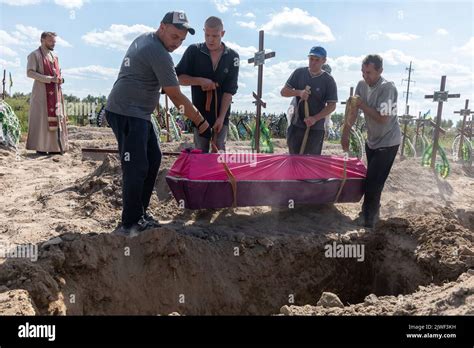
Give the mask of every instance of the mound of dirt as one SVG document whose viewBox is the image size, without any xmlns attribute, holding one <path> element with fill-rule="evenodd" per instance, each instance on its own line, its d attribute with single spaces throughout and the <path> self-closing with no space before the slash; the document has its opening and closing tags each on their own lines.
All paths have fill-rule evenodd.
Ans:
<svg viewBox="0 0 474 348">
<path fill-rule="evenodd" d="M 66 234 L 48 245 L 41 246 L 38 262 L 9 259 L 0 266 L 0 281 L 11 289 L 26 289 L 40 314 L 165 314 L 176 312 L 188 315 L 215 314 L 277 314 L 282 306 L 316 304 L 323 291 L 337 294 L 344 305 L 361 302 L 371 293 L 377 296 L 409 294 L 424 286 L 455 280 L 474 265 L 474 252 L 471 233 L 443 215 L 428 214 L 424 217 L 412 216 L 390 219 L 379 225 L 372 233 L 352 232 L 341 235 L 321 234 L 295 237 L 274 235 L 254 240 L 227 238 L 209 240 L 179 233 L 167 228 L 146 231 L 132 239 L 106 234 Z M 349 258 L 328 257 L 325 250 L 334 243 L 366 247 L 362 262 Z"/>
</svg>

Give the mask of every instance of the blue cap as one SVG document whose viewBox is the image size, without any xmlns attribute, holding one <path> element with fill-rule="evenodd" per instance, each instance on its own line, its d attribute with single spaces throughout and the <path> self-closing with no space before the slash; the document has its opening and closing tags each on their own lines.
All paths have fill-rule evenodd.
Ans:
<svg viewBox="0 0 474 348">
<path fill-rule="evenodd" d="M 324 58 L 328 55 L 327 54 L 326 50 L 322 47 L 318 46 L 313 46 L 315 47 L 312 47 L 309 53 L 309 56 L 315 56 Z"/>
</svg>

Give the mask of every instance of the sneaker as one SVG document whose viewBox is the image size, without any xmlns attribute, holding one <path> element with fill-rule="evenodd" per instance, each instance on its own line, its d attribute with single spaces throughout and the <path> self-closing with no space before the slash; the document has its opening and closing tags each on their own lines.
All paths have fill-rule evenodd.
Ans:
<svg viewBox="0 0 474 348">
<path fill-rule="evenodd" d="M 151 214 L 145 213 L 140 220 L 141 221 L 145 221 L 149 227 L 150 228 L 156 228 L 161 227 L 161 225 Z"/>
<path fill-rule="evenodd" d="M 361 213 L 360 211 L 358 217 L 357 217 L 353 220 L 353 224 L 354 223 L 359 226 L 363 226 L 365 225 L 365 221 L 364 214 L 361 210 Z"/>
<path fill-rule="evenodd" d="M 132 238 L 137 236 L 143 229 L 142 228 L 139 224 L 134 224 L 130 227 L 126 227 L 122 225 L 121 225 L 115 229 L 112 233 L 112 234 L 117 235 L 119 235 Z"/>
<path fill-rule="evenodd" d="M 375 224 L 375 223 L 374 219 L 366 219 L 364 222 L 363 226 L 366 228 L 374 228 Z"/>
<path fill-rule="evenodd" d="M 364 227 L 370 228 L 374 228 L 374 227 L 379 220 L 379 210 L 378 210 L 375 215 L 371 218 L 366 218 L 364 222 Z"/>
</svg>

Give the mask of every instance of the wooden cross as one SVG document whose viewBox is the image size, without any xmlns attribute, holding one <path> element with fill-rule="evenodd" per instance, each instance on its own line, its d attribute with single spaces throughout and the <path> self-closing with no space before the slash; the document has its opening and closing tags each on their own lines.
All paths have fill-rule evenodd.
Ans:
<svg viewBox="0 0 474 348">
<path fill-rule="evenodd" d="M 168 98 L 168 97 L 165 93 L 165 116 L 166 122 L 167 138 L 167 142 L 170 142 L 170 133 L 169 116 Z"/>
<path fill-rule="evenodd" d="M 354 87 L 350 87 L 350 97 L 352 97 L 354 93 Z M 341 104 L 346 104 L 346 101 L 342 101 L 344 102 L 341 102 Z"/>
<path fill-rule="evenodd" d="M 4 101 L 5 97 L 5 93 L 6 77 L 6 71 L 4 68 L 3 74 L 3 78 L 2 82 L 3 86 L 2 98 Z"/>
<path fill-rule="evenodd" d="M 431 162 L 431 168 L 435 169 L 435 164 L 437 152 L 439 144 L 439 136 L 441 125 L 443 103 L 448 101 L 449 98 L 460 98 L 460 94 L 449 94 L 449 92 L 445 90 L 446 82 L 446 75 L 441 76 L 440 91 L 435 91 L 433 95 L 425 95 L 425 99 L 433 99 L 433 102 L 438 102 L 437 115 L 436 122 L 434 125 L 435 128 L 434 131 L 433 148 Z"/>
<path fill-rule="evenodd" d="M 255 67 L 258 66 L 258 80 L 257 93 L 253 92 L 254 102 L 256 105 L 256 117 L 255 138 L 256 152 L 259 153 L 260 151 L 260 128 L 261 110 L 262 106 L 266 109 L 266 103 L 262 100 L 263 78 L 263 65 L 265 62 L 265 60 L 270 58 L 275 57 L 275 52 L 265 53 L 264 46 L 264 31 L 260 29 L 259 34 L 259 51 L 255 53 L 253 58 L 248 59 L 249 64 L 253 63 Z"/>
<path fill-rule="evenodd" d="M 472 110 L 468 109 L 469 103 L 469 99 L 465 99 L 465 108 L 454 112 L 456 114 L 461 114 L 459 115 L 464 117 L 463 118 L 461 129 L 457 129 L 459 130 L 461 135 L 460 137 L 460 141 L 458 153 L 458 159 L 462 159 L 462 151 L 463 139 L 465 135 L 466 137 L 465 131 L 466 121 L 467 117 L 471 115 L 471 111 Z"/>
<path fill-rule="evenodd" d="M 401 158 L 404 158 L 404 150 L 407 134 L 407 128 L 409 123 L 411 122 L 414 117 L 414 116 L 409 115 L 409 105 L 406 105 L 406 114 L 399 117 L 399 119 L 403 125 L 403 136 L 401 152 Z"/>
</svg>

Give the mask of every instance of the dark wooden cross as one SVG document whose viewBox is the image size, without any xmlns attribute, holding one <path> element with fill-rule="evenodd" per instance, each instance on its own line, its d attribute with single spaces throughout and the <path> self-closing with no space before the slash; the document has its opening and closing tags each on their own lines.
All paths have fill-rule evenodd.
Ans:
<svg viewBox="0 0 474 348">
<path fill-rule="evenodd" d="M 167 142 L 169 142 L 171 141 L 170 136 L 170 127 L 169 120 L 170 122 L 169 115 L 169 108 L 168 101 L 168 97 L 165 93 L 165 118 L 166 122 L 167 138 L 166 136 Z"/>
<path fill-rule="evenodd" d="M 275 57 L 275 52 L 265 53 L 264 46 L 264 31 L 260 29 L 259 34 L 259 51 L 255 53 L 253 58 L 248 59 L 249 64 L 253 63 L 255 67 L 258 66 L 258 78 L 257 93 L 253 92 L 254 102 L 256 105 L 256 117 L 255 136 L 255 140 L 256 152 L 259 153 L 260 151 L 260 132 L 261 110 L 262 106 L 266 109 L 266 103 L 262 100 L 263 78 L 263 65 L 265 62 L 265 60 L 270 58 Z"/>
<path fill-rule="evenodd" d="M 421 112 L 419 112 L 419 116 L 415 121 L 416 125 L 415 136 L 415 141 L 414 146 L 416 147 L 417 142 L 418 144 L 418 139 L 420 136 L 420 127 L 421 129 L 421 137 L 425 136 L 424 135 L 425 125 L 431 120 L 425 119 L 425 118 L 421 116 Z"/>
<path fill-rule="evenodd" d="M 433 99 L 433 102 L 438 102 L 437 114 L 436 123 L 434 124 L 435 130 L 434 128 L 433 148 L 431 162 L 431 168 L 435 169 L 435 164 L 437 152 L 439 144 L 439 137 L 441 125 L 442 115 L 443 103 L 448 101 L 449 98 L 460 98 L 460 94 L 449 94 L 449 92 L 445 90 L 446 84 L 446 77 L 444 74 L 441 78 L 440 89 L 439 91 L 435 91 L 433 95 L 425 95 L 425 99 Z"/>
<path fill-rule="evenodd" d="M 348 96 L 352 97 L 354 93 L 354 87 L 350 87 L 350 95 Z M 342 101 L 341 104 L 346 104 L 346 101 Z"/>
<path fill-rule="evenodd" d="M 6 77 L 6 71 L 4 68 L 3 74 L 3 78 L 2 82 L 3 86 L 2 98 L 4 101 L 5 97 L 5 93 Z"/>
<path fill-rule="evenodd" d="M 407 127 L 414 117 L 414 116 L 409 115 L 409 106 L 407 103 L 406 108 L 406 114 L 399 117 L 400 122 L 403 124 L 403 134 L 401 152 L 401 158 L 404 158 L 404 149 L 406 141 L 407 133 Z"/>
<path fill-rule="evenodd" d="M 467 117 L 471 115 L 471 110 L 468 108 L 469 104 L 469 99 L 465 99 L 465 108 L 454 112 L 456 114 L 460 114 L 460 116 L 463 116 L 462 124 L 461 129 L 458 129 L 461 135 L 460 137 L 460 141 L 458 153 L 458 159 L 462 159 L 462 150 L 463 140 L 464 136 L 468 137 L 466 131 L 465 133 L 466 121 Z"/>
</svg>

